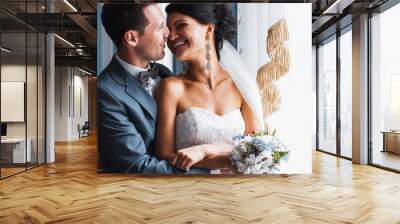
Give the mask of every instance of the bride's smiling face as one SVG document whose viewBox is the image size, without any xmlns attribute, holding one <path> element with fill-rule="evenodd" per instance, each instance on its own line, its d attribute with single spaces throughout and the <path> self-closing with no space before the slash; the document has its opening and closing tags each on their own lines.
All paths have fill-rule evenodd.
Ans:
<svg viewBox="0 0 400 224">
<path fill-rule="evenodd" d="M 185 61 L 195 60 L 199 58 L 199 56 L 205 54 L 206 36 L 208 26 L 200 23 L 192 17 L 176 12 L 174 12 L 168 16 L 167 21 L 167 25 L 170 31 L 167 41 L 168 47 L 178 60 Z"/>
</svg>

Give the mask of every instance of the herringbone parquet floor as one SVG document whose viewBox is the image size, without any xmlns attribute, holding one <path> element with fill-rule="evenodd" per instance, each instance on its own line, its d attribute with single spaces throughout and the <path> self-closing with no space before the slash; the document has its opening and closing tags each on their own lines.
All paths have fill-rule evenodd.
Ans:
<svg viewBox="0 0 400 224">
<path fill-rule="evenodd" d="M 40 167 L 7 179 L 0 181 L 0 223 L 180 223 L 373 223 L 400 223 L 400 175 L 372 167 L 355 165 L 348 161 L 318 152 L 313 153 L 313 175 L 268 176 L 182 177 L 170 177 L 106 174 L 97 174 L 96 169 L 96 142 L 94 136 L 82 140 L 65 144 L 57 144 L 56 163 Z"/>
</svg>

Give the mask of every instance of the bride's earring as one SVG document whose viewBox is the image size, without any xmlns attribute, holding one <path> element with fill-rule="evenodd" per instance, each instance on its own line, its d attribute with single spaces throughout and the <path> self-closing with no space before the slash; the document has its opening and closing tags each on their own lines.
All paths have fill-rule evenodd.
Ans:
<svg viewBox="0 0 400 224">
<path fill-rule="evenodd" d="M 211 71 L 211 64 L 210 59 L 211 61 L 211 55 L 210 50 L 211 52 L 211 47 L 209 35 L 207 32 L 206 41 L 207 39 L 206 48 L 206 69 L 210 71 Z"/>
</svg>

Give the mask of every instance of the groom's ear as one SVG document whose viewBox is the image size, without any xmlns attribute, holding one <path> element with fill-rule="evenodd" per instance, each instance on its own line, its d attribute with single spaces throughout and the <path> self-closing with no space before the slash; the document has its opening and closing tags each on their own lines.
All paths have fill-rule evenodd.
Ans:
<svg viewBox="0 0 400 224">
<path fill-rule="evenodd" d="M 137 46 L 139 40 L 138 36 L 139 38 L 139 32 L 134 30 L 129 30 L 125 32 L 124 37 L 123 37 L 125 42 L 126 42 L 130 45 L 134 47 Z"/>
</svg>

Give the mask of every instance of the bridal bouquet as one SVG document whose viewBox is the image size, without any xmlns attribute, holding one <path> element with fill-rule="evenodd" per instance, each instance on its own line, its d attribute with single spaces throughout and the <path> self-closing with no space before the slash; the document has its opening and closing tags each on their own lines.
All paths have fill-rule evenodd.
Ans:
<svg viewBox="0 0 400 224">
<path fill-rule="evenodd" d="M 275 171 L 279 170 L 279 165 L 281 161 L 286 161 L 289 156 L 289 151 L 285 145 L 275 136 L 275 131 L 269 135 L 268 131 L 264 132 L 257 133 L 250 135 L 240 135 L 233 138 L 233 150 L 230 156 L 231 161 L 233 166 L 241 173 L 248 174 L 269 174 Z"/>
</svg>

